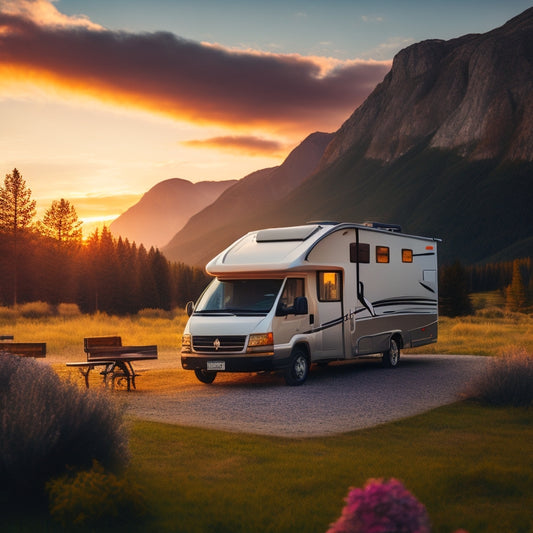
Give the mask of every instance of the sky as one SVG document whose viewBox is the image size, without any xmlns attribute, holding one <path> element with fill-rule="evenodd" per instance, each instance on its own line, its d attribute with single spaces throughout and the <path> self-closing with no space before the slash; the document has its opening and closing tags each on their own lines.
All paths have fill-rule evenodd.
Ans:
<svg viewBox="0 0 533 533">
<path fill-rule="evenodd" d="M 85 236 L 100 224 L 108 224 L 152 187 L 165 179 L 180 178 L 192 181 L 239 179 L 256 170 L 281 164 L 287 155 L 311 132 L 335 132 L 390 70 L 395 53 L 424 39 L 450 39 L 469 33 L 483 33 L 501 25 L 531 6 L 530 1 L 502 0 L 221 0 L 0 0 L 0 180 L 17 168 L 32 191 L 40 219 L 53 200 L 68 199 L 84 222 Z"/>
</svg>

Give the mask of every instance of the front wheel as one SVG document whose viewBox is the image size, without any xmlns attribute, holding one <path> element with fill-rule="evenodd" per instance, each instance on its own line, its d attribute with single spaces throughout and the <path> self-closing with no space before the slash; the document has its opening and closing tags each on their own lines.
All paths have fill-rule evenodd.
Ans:
<svg viewBox="0 0 533 533">
<path fill-rule="evenodd" d="M 284 375 L 286 384 L 288 385 L 295 386 L 303 384 L 307 377 L 309 370 L 309 360 L 307 355 L 302 349 L 295 349 L 291 355 L 289 365 L 285 371 Z"/>
<path fill-rule="evenodd" d="M 389 350 L 383 352 L 382 359 L 383 366 L 387 368 L 395 368 L 398 366 L 400 358 L 400 350 L 398 342 L 395 338 L 391 338 Z"/>
<path fill-rule="evenodd" d="M 207 384 L 211 384 L 214 380 L 216 378 L 217 372 L 215 371 L 208 371 L 204 369 L 195 369 L 194 371 L 197 378 L 200 382 Z"/>
</svg>

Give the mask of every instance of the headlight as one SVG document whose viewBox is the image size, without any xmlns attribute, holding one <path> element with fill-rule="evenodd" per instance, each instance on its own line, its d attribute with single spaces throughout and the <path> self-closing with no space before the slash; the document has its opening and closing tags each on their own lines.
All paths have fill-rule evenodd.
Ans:
<svg viewBox="0 0 533 533">
<path fill-rule="evenodd" d="M 259 334 L 251 334 L 249 338 L 248 347 L 252 347 L 272 345 L 274 344 L 272 331 L 267 333 Z"/>
<path fill-rule="evenodd" d="M 183 334 L 182 339 L 182 349 L 181 351 L 185 353 L 190 353 L 191 351 L 191 335 L 189 334 Z"/>
</svg>

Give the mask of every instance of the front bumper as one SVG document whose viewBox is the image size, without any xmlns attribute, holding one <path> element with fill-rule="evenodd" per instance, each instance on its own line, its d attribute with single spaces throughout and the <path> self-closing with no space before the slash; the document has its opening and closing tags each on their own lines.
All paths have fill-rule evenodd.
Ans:
<svg viewBox="0 0 533 533">
<path fill-rule="evenodd" d="M 183 368 L 187 370 L 195 370 L 200 369 L 207 370 L 207 362 L 224 362 L 224 372 L 249 372 L 274 371 L 282 369 L 288 366 L 289 361 L 289 357 L 279 357 L 271 353 L 249 355 L 229 356 L 225 355 L 221 356 L 213 354 L 206 355 L 202 354 L 192 354 L 189 353 L 181 355 L 181 363 Z"/>
</svg>

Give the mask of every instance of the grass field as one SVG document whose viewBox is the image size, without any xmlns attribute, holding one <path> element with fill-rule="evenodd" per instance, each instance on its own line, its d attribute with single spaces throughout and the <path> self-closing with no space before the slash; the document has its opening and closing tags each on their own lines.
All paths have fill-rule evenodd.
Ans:
<svg viewBox="0 0 533 533">
<path fill-rule="evenodd" d="M 435 533 L 450 533 L 462 527 L 471 533 L 492 532 L 531 533 L 533 529 L 533 456 L 530 451 L 533 440 L 533 412 L 529 409 L 484 407 L 471 402 L 461 402 L 419 416 L 374 428 L 326 438 L 294 439 L 255 436 L 189 428 L 128 419 L 132 457 L 127 476 L 143 490 L 150 513 L 142 523 L 125 520 L 119 530 L 165 532 L 325 532 L 329 524 L 339 517 L 349 486 L 362 486 L 368 478 L 397 477 L 427 507 Z M 0 334 L 14 334 L 16 340 L 48 342 L 48 358 L 59 371 L 64 371 L 64 361 L 83 358 L 83 336 L 118 334 L 128 343 L 158 344 L 161 362 L 176 359 L 179 348 L 179 334 L 185 322 L 184 314 L 174 316 L 110 317 L 102 315 L 88 316 L 0 319 Z M 424 352 L 498 355 L 509 345 L 522 346 L 533 353 L 533 318 L 526 315 L 507 315 L 500 312 L 485 310 L 475 316 L 458 319 L 442 318 L 438 343 L 418 350 Z M 52 521 L 45 510 L 3 513 L 1 531 L 65 531 Z M 164 373 L 155 372 L 148 385 L 155 390 L 168 388 Z M 99 524 L 94 531 L 118 531 Z"/>
</svg>

